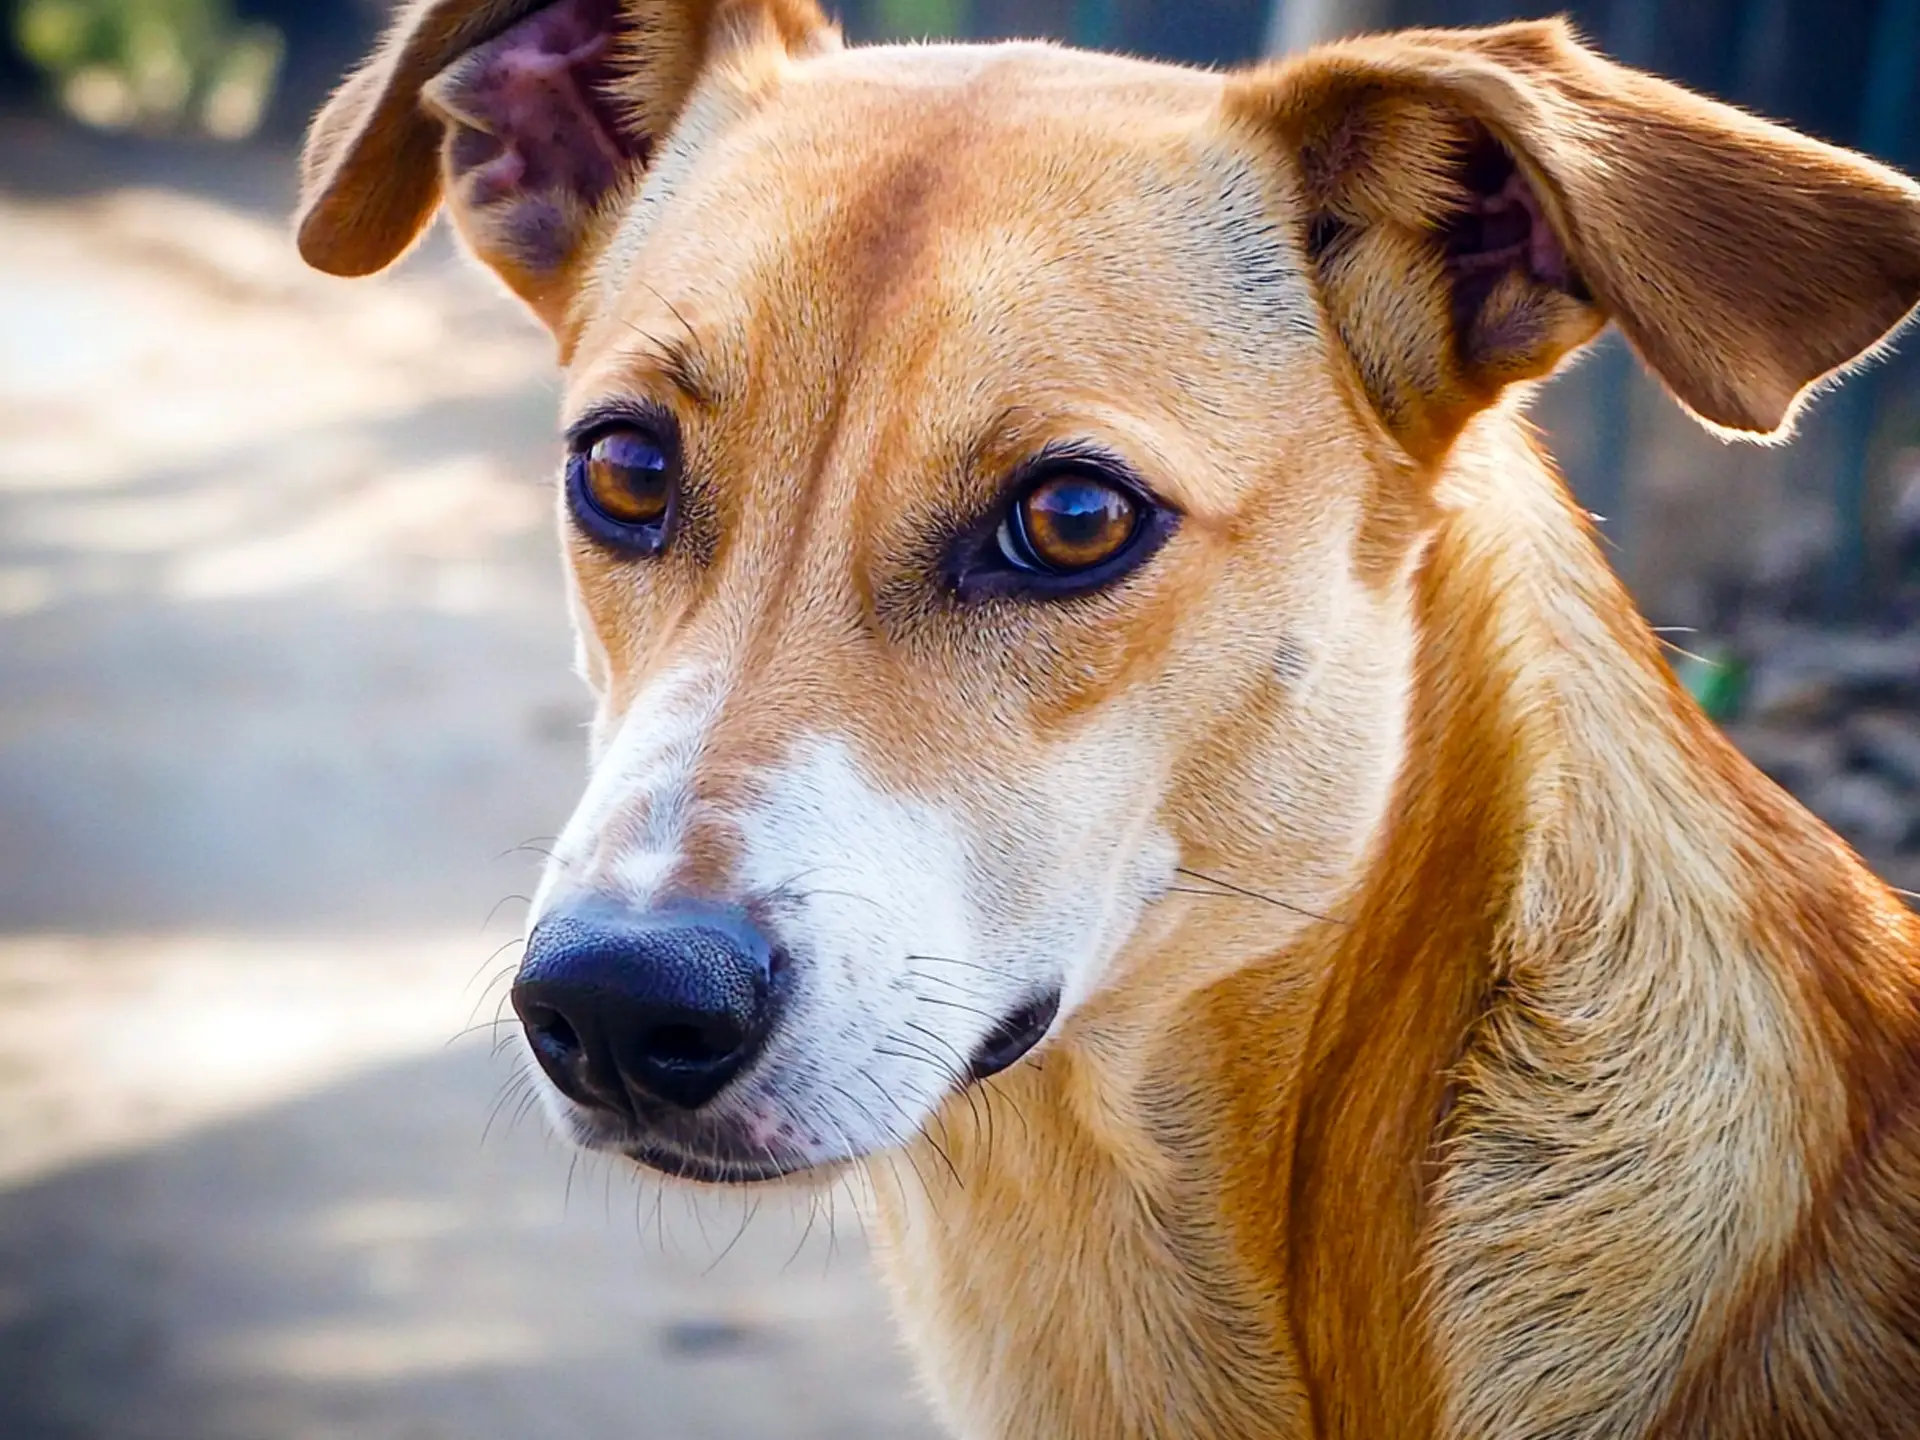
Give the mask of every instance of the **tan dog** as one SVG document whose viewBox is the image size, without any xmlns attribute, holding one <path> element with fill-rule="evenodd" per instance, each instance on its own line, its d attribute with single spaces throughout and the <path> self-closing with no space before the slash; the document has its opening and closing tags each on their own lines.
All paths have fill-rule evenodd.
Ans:
<svg viewBox="0 0 1920 1440">
<path fill-rule="evenodd" d="M 564 513 L 584 671 L 599 699 L 593 778 L 547 875 L 515 1001 L 568 1133 L 675 1175 L 742 1182 L 867 1162 L 897 1300 L 947 1419 L 965 1437 L 1883 1437 L 1920 1432 L 1920 924 L 1829 832 L 1741 760 L 1680 690 L 1521 418 L 1528 386 L 1613 320 L 1684 406 L 1725 432 L 1779 436 L 1809 388 L 1877 343 L 1920 299 L 1920 188 L 1889 170 L 1605 62 L 1554 23 L 1365 39 L 1229 76 L 1028 45 L 843 48 L 808 0 L 420 0 L 314 125 L 298 235 L 314 265 L 356 275 L 393 262 L 444 202 L 467 243 L 553 331 L 566 376 Z"/>
</svg>

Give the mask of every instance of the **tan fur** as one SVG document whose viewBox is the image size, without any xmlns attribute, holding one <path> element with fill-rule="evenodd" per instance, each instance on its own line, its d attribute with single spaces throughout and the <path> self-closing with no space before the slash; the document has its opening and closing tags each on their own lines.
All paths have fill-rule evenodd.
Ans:
<svg viewBox="0 0 1920 1440">
<path fill-rule="evenodd" d="M 569 535 L 584 662 L 608 732 L 677 674 L 711 675 L 675 885 L 728 896 L 745 841 L 726 818 L 763 792 L 795 733 L 840 736 L 881 788 L 997 838 L 975 865 L 1002 913 L 1031 916 L 1162 847 L 1186 869 L 1133 913 L 1116 891 L 1104 913 L 1121 932 L 1100 979 L 1036 1056 L 945 1101 L 906 1147 L 869 1158 L 888 1277 L 942 1411 L 965 1437 L 1845 1437 L 1920 1434 L 1920 923 L 1834 837 L 1739 758 L 1679 688 L 1522 419 L 1527 387 L 1610 320 L 1703 421 L 1756 436 L 1782 432 L 1809 389 L 1874 345 L 1920 300 L 1920 188 L 1890 171 L 1603 61 L 1556 23 L 1366 39 L 1228 78 L 1032 46 L 840 50 L 810 5 L 640 1 L 619 97 L 651 148 L 614 197 L 574 215 L 563 264 L 531 274 L 454 216 L 560 339 L 570 418 L 603 397 L 648 397 L 677 415 L 689 447 L 684 522 L 669 554 L 637 564 Z M 345 274 L 380 268 L 411 244 L 442 193 L 433 77 L 537 4 L 418 3 L 314 126 L 299 233 L 309 259 Z M 1124 585 L 1070 604 L 960 609 L 933 582 L 932 536 L 990 503 L 1011 467 L 1049 441 L 1090 436 L 1126 454 L 1183 516 L 1177 537 Z M 1460 169 L 1469 152 L 1503 157 L 1517 175 L 1492 203 L 1537 207 L 1554 242 L 1470 288 L 1446 238 L 1474 204 Z M 594 836 L 580 867 L 609 873 L 646 814 L 630 807 Z"/>
</svg>

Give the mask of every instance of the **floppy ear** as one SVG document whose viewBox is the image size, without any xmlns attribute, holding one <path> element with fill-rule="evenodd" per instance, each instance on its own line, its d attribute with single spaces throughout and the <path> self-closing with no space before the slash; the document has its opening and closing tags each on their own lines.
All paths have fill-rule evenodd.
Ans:
<svg viewBox="0 0 1920 1440">
<path fill-rule="evenodd" d="M 1510 382 L 1543 375 L 1612 319 L 1683 404 L 1710 426 L 1762 436 L 1785 432 L 1806 389 L 1877 343 L 1920 301 L 1920 187 L 1892 170 L 1605 60 L 1580 46 L 1564 22 L 1547 20 L 1474 31 L 1401 33 L 1338 44 L 1237 79 L 1229 104 L 1293 155 L 1305 211 L 1303 237 L 1328 309 L 1378 413 L 1415 458 L 1437 459 L 1470 417 Z"/>
<path fill-rule="evenodd" d="M 410 0 L 364 66 L 347 80 L 312 123 L 303 156 L 297 235 L 302 256 L 318 269 L 340 275 L 372 274 L 398 258 L 424 229 L 445 194 L 463 238 L 550 324 L 556 324 L 575 269 L 591 250 L 599 227 L 647 165 L 706 69 L 757 45 L 790 54 L 837 40 L 812 0 Z"/>
</svg>

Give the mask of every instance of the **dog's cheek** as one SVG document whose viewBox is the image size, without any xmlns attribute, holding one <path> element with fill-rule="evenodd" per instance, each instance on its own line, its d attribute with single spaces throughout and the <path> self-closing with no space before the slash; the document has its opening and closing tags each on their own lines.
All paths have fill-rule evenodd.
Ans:
<svg viewBox="0 0 1920 1440">
<path fill-rule="evenodd" d="M 969 796 L 964 806 L 975 858 L 972 905 L 982 952 L 1026 987 L 1057 986 L 1062 992 L 1062 1014 L 1070 1013 L 1110 981 L 1114 960 L 1132 936 L 1144 911 L 1167 891 L 1179 862 L 1178 848 L 1159 819 L 1168 771 L 1157 728 L 1138 705 L 1107 709 L 1068 736 L 1033 748 L 1021 764 L 1002 769 Z"/>
<path fill-rule="evenodd" d="M 732 819 L 738 842 L 734 884 L 741 894 L 774 898 L 789 912 L 790 941 L 825 967 L 837 967 L 855 975 L 895 969 L 899 960 L 919 950 L 965 957 L 975 946 L 967 911 L 968 852 L 965 839 L 952 817 L 936 804 L 889 793 L 868 778 L 852 745 L 833 736 L 812 736 L 793 743 L 783 761 L 757 779 L 754 801 Z"/>
</svg>

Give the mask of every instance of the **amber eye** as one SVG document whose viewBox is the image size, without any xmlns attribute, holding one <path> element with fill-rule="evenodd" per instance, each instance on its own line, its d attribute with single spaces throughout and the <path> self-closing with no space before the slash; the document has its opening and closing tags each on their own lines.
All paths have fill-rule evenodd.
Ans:
<svg viewBox="0 0 1920 1440">
<path fill-rule="evenodd" d="M 644 432 L 618 429 L 597 439 L 586 454 L 586 495 L 602 514 L 622 525 L 653 525 L 664 519 L 671 497 L 668 460 L 663 447 Z"/>
<path fill-rule="evenodd" d="M 595 538 L 618 547 L 650 553 L 664 544 L 677 481 L 673 446 L 657 432 L 637 426 L 624 426 L 602 432 L 568 461 L 570 498 L 576 520 Z"/>
<path fill-rule="evenodd" d="M 1140 528 L 1141 503 L 1127 491 L 1093 474 L 1075 471 L 1042 480 L 1019 500 L 1001 531 L 1000 545 L 1009 560 L 1018 565 L 1066 575 L 1091 569 L 1123 552 Z"/>
</svg>

